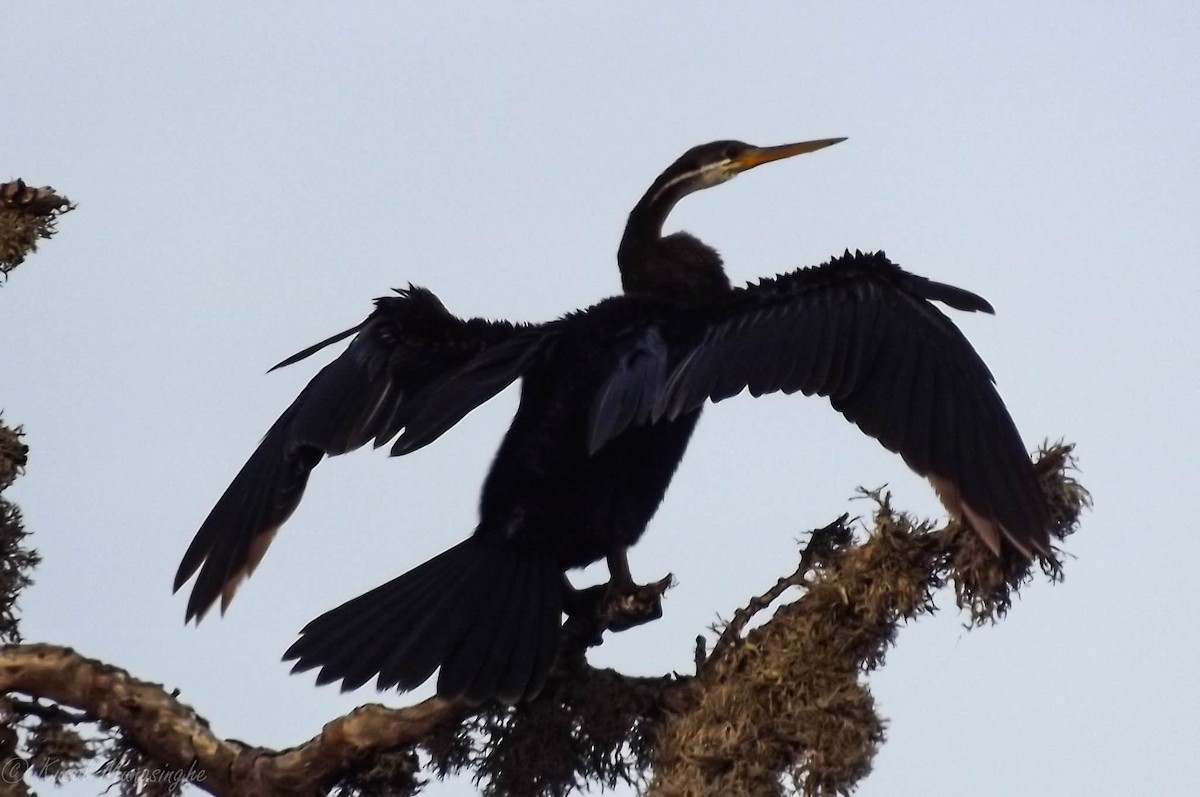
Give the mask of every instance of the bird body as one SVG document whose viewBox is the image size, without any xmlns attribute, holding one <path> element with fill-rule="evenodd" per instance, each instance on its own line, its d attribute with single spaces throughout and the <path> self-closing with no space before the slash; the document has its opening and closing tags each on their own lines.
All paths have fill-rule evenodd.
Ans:
<svg viewBox="0 0 1200 797">
<path fill-rule="evenodd" d="M 219 599 L 223 610 L 297 504 L 309 474 L 322 457 L 393 440 L 392 454 L 408 454 L 436 439 L 464 415 L 519 378 L 522 384 L 519 407 L 483 485 L 479 523 L 472 536 L 415 569 L 312 620 L 286 655 L 301 670 L 319 667 L 318 684 L 340 680 L 347 690 L 377 676 L 378 687 L 414 688 L 440 667 L 438 694 L 471 702 L 528 700 L 539 692 L 555 659 L 566 592 L 565 571 L 608 558 L 612 590 L 632 585 L 624 552 L 639 539 L 665 496 L 704 405 L 749 390 L 826 396 L 834 408 L 931 480 L 949 511 L 969 523 L 995 551 L 1050 555 L 1046 508 L 1023 445 L 982 361 L 934 301 L 962 311 L 992 311 L 986 301 L 967 291 L 910 274 L 880 254 L 847 253 L 824 264 L 732 289 L 716 251 L 686 233 L 662 235 L 662 226 L 678 199 L 754 166 L 838 143 L 831 139 L 768 149 L 725 140 L 691 149 L 662 173 L 632 211 L 617 257 L 625 293 L 543 325 L 456 319 L 431 292 L 416 287 L 379 300 L 367 321 L 281 362 L 288 365 L 353 334 L 347 351 L 320 372 L 275 424 L 204 522 L 180 564 L 175 588 L 198 572 L 187 615 L 198 618 Z"/>
<path fill-rule="evenodd" d="M 564 572 L 622 552 L 638 540 L 662 501 L 699 416 L 698 408 L 659 423 L 630 426 L 592 453 L 587 446 L 593 401 L 636 346 L 634 339 L 679 308 L 675 301 L 617 297 L 544 326 L 527 344 L 534 351 L 521 375 L 522 387 L 519 407 L 483 485 L 478 524 L 469 540 L 383 586 L 336 608 L 310 623 L 286 655 L 301 669 L 321 665 L 320 683 L 341 680 L 344 688 L 355 688 L 377 674 L 380 686 L 416 687 L 440 665 L 438 693 L 477 702 L 495 696 L 512 703 L 539 690 L 556 652 L 563 600 Z M 432 389 L 453 393 L 459 380 L 473 385 L 477 375 L 469 369 Z M 403 434 L 397 444 L 408 452 Z"/>
<path fill-rule="evenodd" d="M 696 424 L 698 409 L 667 422 L 633 427 L 592 453 L 587 444 L 593 402 L 646 328 L 664 316 L 664 301 L 615 297 L 547 326 L 549 339 L 542 355 L 523 373 L 520 404 L 484 483 L 480 507 L 481 525 L 478 534 L 555 551 L 564 569 L 585 566 L 606 556 L 615 546 L 633 546 L 660 504 Z"/>
</svg>

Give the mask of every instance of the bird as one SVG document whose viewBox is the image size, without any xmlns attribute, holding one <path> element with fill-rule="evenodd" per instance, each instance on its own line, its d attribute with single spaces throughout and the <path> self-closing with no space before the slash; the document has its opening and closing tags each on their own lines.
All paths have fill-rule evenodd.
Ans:
<svg viewBox="0 0 1200 797">
<path fill-rule="evenodd" d="M 982 359 L 937 303 L 961 312 L 994 312 L 988 301 L 969 291 L 909 273 L 880 253 L 845 252 L 822 263 L 733 288 L 717 251 L 686 231 L 664 233 L 664 225 L 680 199 L 759 166 L 827 148 L 846 139 L 827 138 L 765 148 L 727 139 L 691 148 L 659 175 L 631 211 L 616 255 L 623 293 L 549 322 L 529 324 L 456 317 L 431 291 L 411 285 L 377 300 L 367 319 L 288 358 L 275 367 L 289 366 L 349 337 L 345 351 L 318 372 L 270 429 L 203 522 L 178 566 L 175 592 L 195 575 L 185 618 L 198 621 L 219 601 L 223 614 L 239 586 L 258 566 L 280 527 L 297 507 L 312 469 L 322 460 L 372 443 L 404 456 L 431 443 L 475 408 L 520 379 L 520 403 L 482 486 L 478 525 L 466 539 L 398 577 L 315 618 L 284 655 L 295 672 L 318 669 L 316 682 L 354 690 L 374 678 L 378 689 L 413 690 L 438 672 L 437 695 L 475 705 L 492 699 L 511 705 L 539 695 L 558 656 L 571 570 L 606 559 L 613 593 L 635 589 L 627 556 L 662 502 L 704 407 L 744 392 L 816 395 L 930 481 L 949 513 L 971 527 L 997 556 L 1051 557 L 1048 511 L 1026 449 Z"/>
</svg>

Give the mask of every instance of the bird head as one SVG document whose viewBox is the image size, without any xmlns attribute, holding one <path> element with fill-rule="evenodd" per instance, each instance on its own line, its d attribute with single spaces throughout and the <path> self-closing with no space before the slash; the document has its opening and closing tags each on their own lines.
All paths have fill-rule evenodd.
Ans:
<svg viewBox="0 0 1200 797">
<path fill-rule="evenodd" d="M 763 164 L 818 150 L 845 141 L 844 136 L 766 147 L 761 147 L 734 140 L 716 141 L 694 147 L 682 155 L 660 178 L 660 193 L 673 188 L 677 197 L 725 182 L 743 172 Z"/>
</svg>

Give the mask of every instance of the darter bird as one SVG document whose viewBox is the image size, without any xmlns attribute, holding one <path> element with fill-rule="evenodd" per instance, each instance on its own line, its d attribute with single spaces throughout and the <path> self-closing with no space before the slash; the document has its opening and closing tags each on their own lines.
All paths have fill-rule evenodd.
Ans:
<svg viewBox="0 0 1200 797">
<path fill-rule="evenodd" d="M 908 273 L 880 254 L 847 253 L 828 262 L 734 289 L 715 250 L 686 232 L 662 233 L 667 217 L 681 198 L 758 166 L 844 141 L 838 137 L 771 148 L 723 140 L 690 149 L 657 178 L 631 212 L 617 255 L 624 293 L 540 326 L 455 317 L 429 290 L 412 287 L 375 301 L 375 310 L 361 323 L 279 363 L 286 366 L 353 335 L 347 350 L 318 373 L 271 428 L 203 523 L 177 569 L 175 590 L 196 575 L 186 615 L 197 620 L 220 599 L 222 612 L 300 501 L 310 472 L 325 456 L 339 455 L 373 442 L 400 456 L 427 445 L 478 406 L 520 378 L 520 404 L 483 485 L 478 525 L 470 537 L 421 565 L 311 621 L 285 655 L 299 671 L 320 667 L 317 683 L 340 681 L 347 691 L 376 678 L 378 688 L 413 689 L 440 668 L 437 693 L 474 704 L 494 698 L 509 704 L 534 697 L 543 687 L 559 647 L 564 602 L 571 595 L 565 572 L 606 558 L 612 594 L 635 589 L 626 556 L 660 505 L 706 402 L 774 392 L 816 394 L 930 481 L 950 513 L 968 524 L 998 554 L 1050 556 L 1048 512 L 1023 443 L 979 355 L 934 301 L 959 311 L 993 311 L 974 293 Z"/>
</svg>

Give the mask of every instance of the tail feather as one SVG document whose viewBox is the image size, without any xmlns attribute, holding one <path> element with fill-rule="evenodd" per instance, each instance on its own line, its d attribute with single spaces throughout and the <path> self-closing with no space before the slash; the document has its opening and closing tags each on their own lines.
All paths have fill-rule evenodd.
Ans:
<svg viewBox="0 0 1200 797">
<path fill-rule="evenodd" d="M 410 630 L 406 630 L 403 643 L 395 645 L 390 655 L 378 668 L 382 676 L 385 667 L 390 667 L 401 689 L 411 689 L 425 682 L 439 666 L 456 666 L 452 654 L 462 639 L 469 634 L 476 619 L 494 605 L 497 598 L 493 589 L 496 582 L 512 574 L 507 569 L 500 566 L 489 556 L 478 558 L 475 570 L 454 588 L 437 588 L 437 603 L 432 609 L 420 612 Z M 438 691 L 442 697 L 454 697 L 459 695 Z M 483 630 L 481 635 L 488 636 L 491 630 Z"/>
<path fill-rule="evenodd" d="M 555 607 L 553 612 L 546 612 L 540 615 L 533 613 L 530 634 L 527 643 L 528 647 L 537 651 L 532 666 L 527 668 L 528 680 L 524 687 L 524 693 L 535 695 L 541 691 L 558 654 L 558 644 L 561 620 L 561 605 L 564 587 L 564 578 L 561 572 L 554 581 L 540 581 L 543 602 L 551 604 Z M 519 683 L 519 673 L 510 673 L 511 680 L 505 685 L 512 687 Z M 514 698 L 504 702 L 517 702 Z M 501 698 L 507 692 L 500 691 Z"/>
<path fill-rule="evenodd" d="M 497 666 L 498 679 L 495 685 L 495 693 L 502 703 L 512 704 L 518 701 L 522 694 L 533 695 L 540 693 L 558 654 L 561 626 L 562 601 L 564 592 L 564 578 L 561 570 L 556 568 L 556 572 L 536 579 L 536 588 L 532 590 L 531 603 L 522 606 L 548 607 L 542 610 L 530 610 L 526 608 L 512 625 L 516 633 L 515 643 L 508 646 L 508 657 L 503 669 Z"/>
<path fill-rule="evenodd" d="M 525 612 L 520 604 L 514 601 L 507 605 L 500 620 L 501 627 L 511 628 L 512 644 L 508 645 L 495 644 L 479 658 L 479 664 L 476 675 L 465 692 L 465 696 L 468 701 L 480 700 L 482 695 L 496 694 L 501 691 L 500 684 L 507 677 L 510 663 L 518 654 L 521 648 L 528 643 L 524 635 L 525 627 L 523 621 Z M 504 692 L 510 691 L 507 683 Z"/>
<path fill-rule="evenodd" d="M 405 652 L 420 638 L 431 615 L 437 616 L 428 596 L 441 601 L 448 594 L 459 590 L 472 574 L 469 570 L 457 570 L 436 566 L 439 560 L 435 559 L 405 576 L 383 585 L 312 621 L 301 632 L 319 642 L 326 650 L 317 679 L 318 686 L 342 679 L 344 692 L 362 686 L 374 673 L 373 664 L 396 651 Z M 298 661 L 292 672 L 309 669 Z"/>
<path fill-rule="evenodd" d="M 498 680 L 496 684 L 497 697 L 503 702 L 512 704 L 527 689 L 536 694 L 540 691 L 544 683 L 544 675 L 531 682 L 536 674 L 548 672 L 552 659 L 544 666 L 538 665 L 539 643 L 543 633 L 553 640 L 557 635 L 555 628 L 544 632 L 545 619 L 534 612 L 524 612 L 516 624 L 519 641 L 512 648 L 502 671 L 497 665 Z M 561 580 L 555 581 L 539 581 L 539 589 L 535 599 L 539 602 L 549 599 L 560 600 L 563 587 Z M 554 595 L 548 597 L 548 591 Z"/>
<path fill-rule="evenodd" d="M 454 653 L 441 668 L 438 683 L 438 693 L 447 696 L 462 696 L 470 702 L 480 702 L 493 693 L 500 674 L 506 668 L 511 646 L 520 644 L 521 599 L 517 593 L 526 578 L 526 561 L 520 560 L 498 573 L 486 601 L 471 622 L 471 629 L 458 640 Z M 511 638 L 506 645 L 501 633 L 507 633 Z M 524 600 L 531 600 L 533 596 L 527 596 Z"/>
<path fill-rule="evenodd" d="M 538 694 L 557 653 L 561 619 L 562 571 L 552 557 L 544 553 L 491 544 L 470 538 L 405 574 L 316 618 L 301 631 L 301 636 L 284 655 L 284 660 L 295 660 L 293 673 L 320 667 L 317 684 L 342 681 L 343 690 L 356 689 L 378 674 L 378 689 L 396 686 L 403 690 L 415 688 L 441 667 L 437 693 L 444 698 L 462 698 L 474 705 L 496 696 L 509 704 Z"/>
<path fill-rule="evenodd" d="M 398 597 L 386 624 L 377 623 L 360 634 L 360 638 L 370 638 L 376 643 L 371 650 L 362 649 L 353 639 L 347 647 L 351 661 L 342 684 L 342 691 L 350 691 L 366 683 L 371 677 L 381 673 L 386 665 L 395 658 L 400 664 L 404 682 L 417 686 L 427 680 L 456 642 L 459 631 L 484 602 L 479 592 L 488 584 L 482 577 L 480 562 L 475 567 L 465 566 L 461 572 L 437 573 L 433 579 L 422 579 L 425 585 L 415 585 L 406 591 L 406 595 Z"/>
</svg>

